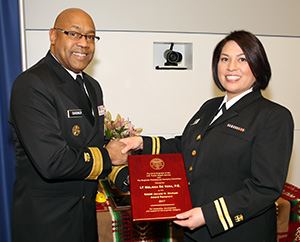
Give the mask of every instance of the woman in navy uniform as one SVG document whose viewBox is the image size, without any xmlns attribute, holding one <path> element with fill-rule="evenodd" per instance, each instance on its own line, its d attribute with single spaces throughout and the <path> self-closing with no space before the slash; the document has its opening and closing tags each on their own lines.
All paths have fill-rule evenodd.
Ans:
<svg viewBox="0 0 300 242">
<path fill-rule="evenodd" d="M 276 213 L 275 202 L 280 195 L 285 183 L 292 149 L 294 124 L 291 113 L 284 107 L 264 98 L 260 90 L 267 88 L 271 75 L 271 69 L 264 49 L 257 37 L 247 31 L 236 31 L 231 33 L 220 42 L 216 47 L 213 54 L 212 68 L 214 80 L 219 89 L 226 92 L 226 96 L 214 98 L 205 102 L 199 110 L 190 120 L 181 136 L 166 140 L 161 137 L 135 137 L 122 140 L 128 146 L 122 151 L 135 150 L 142 150 L 142 154 L 177 153 L 183 154 L 188 181 L 193 205 L 193 209 L 177 215 L 177 220 L 173 222 L 185 228 L 185 241 L 252 242 L 276 242 Z"/>
</svg>

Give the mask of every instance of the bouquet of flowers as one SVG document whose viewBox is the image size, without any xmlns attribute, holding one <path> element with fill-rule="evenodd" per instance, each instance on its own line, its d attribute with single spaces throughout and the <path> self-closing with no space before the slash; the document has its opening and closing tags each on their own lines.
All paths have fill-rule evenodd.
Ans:
<svg viewBox="0 0 300 242">
<path fill-rule="evenodd" d="M 104 122 L 105 124 L 105 135 L 108 140 L 110 140 L 114 138 L 122 138 L 131 137 L 139 135 L 142 131 L 142 128 L 139 128 L 135 129 L 134 127 L 129 120 L 129 119 L 126 120 L 119 115 L 121 114 L 117 114 L 116 120 L 112 120 L 112 117 L 109 111 L 107 111 Z"/>
</svg>

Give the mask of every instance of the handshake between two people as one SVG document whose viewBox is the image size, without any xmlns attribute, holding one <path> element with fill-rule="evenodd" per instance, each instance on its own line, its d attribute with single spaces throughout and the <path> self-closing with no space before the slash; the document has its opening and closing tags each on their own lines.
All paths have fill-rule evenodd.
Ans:
<svg viewBox="0 0 300 242">
<path fill-rule="evenodd" d="M 128 155 L 130 155 L 131 151 L 135 151 L 141 149 L 143 149 L 143 140 L 141 136 L 134 136 L 136 137 L 131 137 L 120 139 L 114 139 L 109 142 L 106 146 L 106 148 L 108 152 L 111 159 L 112 164 L 115 165 L 120 165 L 127 164 L 128 162 Z"/>
<path fill-rule="evenodd" d="M 127 164 L 128 160 L 128 156 L 131 151 L 142 150 L 143 148 L 143 138 L 140 136 L 134 136 L 136 137 L 131 137 L 120 139 L 115 139 L 110 141 L 106 147 L 108 151 L 113 165 L 120 165 Z M 201 207 L 196 207 L 185 212 L 178 214 L 176 220 L 173 221 L 174 223 L 183 227 L 188 227 L 191 231 L 198 227 L 203 226 L 206 222 Z"/>
</svg>

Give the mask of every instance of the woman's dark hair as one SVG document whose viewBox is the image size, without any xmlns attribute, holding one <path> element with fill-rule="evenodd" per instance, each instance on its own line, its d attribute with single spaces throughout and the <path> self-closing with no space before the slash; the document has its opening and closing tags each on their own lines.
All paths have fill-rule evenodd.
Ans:
<svg viewBox="0 0 300 242">
<path fill-rule="evenodd" d="M 213 53 L 212 66 L 213 78 L 215 83 L 221 91 L 225 91 L 224 87 L 222 86 L 218 77 L 218 63 L 220 58 L 221 52 L 225 44 L 229 41 L 235 41 L 240 47 L 244 53 L 250 68 L 253 74 L 256 79 L 255 83 L 253 85 L 253 90 L 261 89 L 264 90 L 268 86 L 271 75 L 271 70 L 266 53 L 262 44 L 256 36 L 249 32 L 242 30 L 238 31 L 234 31 L 232 32 L 222 40 L 218 43 Z"/>
</svg>

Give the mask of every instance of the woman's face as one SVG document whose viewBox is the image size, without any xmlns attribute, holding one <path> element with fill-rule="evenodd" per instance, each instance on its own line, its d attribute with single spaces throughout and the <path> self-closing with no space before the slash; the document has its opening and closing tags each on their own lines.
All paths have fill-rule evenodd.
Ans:
<svg viewBox="0 0 300 242">
<path fill-rule="evenodd" d="M 246 58 L 242 50 L 238 44 L 234 41 L 228 41 L 224 46 L 221 52 L 220 57 L 218 64 L 218 77 L 222 86 L 226 89 L 227 93 L 228 99 L 229 100 L 238 95 L 244 92 L 252 87 L 256 80 L 250 68 Z"/>
</svg>

